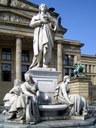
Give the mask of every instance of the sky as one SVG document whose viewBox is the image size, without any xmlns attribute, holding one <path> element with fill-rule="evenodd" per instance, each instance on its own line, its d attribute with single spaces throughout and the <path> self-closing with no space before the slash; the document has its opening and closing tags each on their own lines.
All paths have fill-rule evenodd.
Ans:
<svg viewBox="0 0 96 128">
<path fill-rule="evenodd" d="M 68 29 L 67 33 L 64 36 L 65 39 L 76 40 L 82 42 L 80 43 L 84 43 L 84 45 L 81 49 L 81 53 L 84 54 L 92 55 L 96 55 L 96 0 L 27 0 L 38 5 L 42 4 L 40 3 L 44 3 L 46 4 L 48 8 L 53 7 L 55 8 L 55 12 L 57 12 L 61 18 L 62 19 L 61 22 L 62 26 Z"/>
</svg>

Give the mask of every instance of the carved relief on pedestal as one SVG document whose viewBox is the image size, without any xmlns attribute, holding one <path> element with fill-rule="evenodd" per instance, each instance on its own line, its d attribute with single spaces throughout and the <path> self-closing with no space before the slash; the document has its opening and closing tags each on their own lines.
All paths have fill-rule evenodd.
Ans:
<svg viewBox="0 0 96 128">
<path fill-rule="evenodd" d="M 0 21 L 4 21 L 8 22 L 17 23 L 25 24 L 29 24 L 30 20 L 31 19 L 25 18 L 24 17 L 14 14 L 10 13 L 12 14 L 8 13 L 0 13 Z"/>
</svg>

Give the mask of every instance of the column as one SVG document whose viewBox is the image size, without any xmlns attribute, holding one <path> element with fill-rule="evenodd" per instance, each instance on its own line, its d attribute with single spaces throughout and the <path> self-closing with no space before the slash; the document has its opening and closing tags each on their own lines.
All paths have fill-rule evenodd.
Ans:
<svg viewBox="0 0 96 128">
<path fill-rule="evenodd" d="M 84 67 L 83 70 L 84 74 L 85 72 L 85 68 L 87 67 Z M 84 63 L 84 65 L 85 65 L 85 64 Z"/>
<path fill-rule="evenodd" d="M 94 81 L 94 85 L 96 85 L 96 64 L 94 67 L 94 74 L 95 72 Z"/>
<path fill-rule="evenodd" d="M 1 58 L 2 54 L 2 51 L 1 53 L 2 48 L 0 46 L 0 56 L 1 54 L 0 58 L 1 62 L 0 60 L 0 73 L 1 71 L 0 76 L 0 80 L 1 82 L 2 73 L 1 75 L 2 71 L 2 67 L 1 69 L 2 62 L 1 64 L 2 60 L 2 56 Z"/>
<path fill-rule="evenodd" d="M 94 66 L 93 68 L 93 65 L 91 65 L 91 73 L 95 73 L 93 71 Z"/>
<path fill-rule="evenodd" d="M 58 82 L 62 81 L 62 77 L 63 73 L 62 75 L 63 71 L 63 63 L 62 59 L 63 61 L 62 54 L 62 42 L 59 42 L 58 40 L 57 45 L 57 71 L 62 72 L 59 74 L 58 81 Z"/>
<path fill-rule="evenodd" d="M 22 76 L 21 72 L 22 74 L 22 68 L 21 70 L 22 66 L 21 68 L 22 57 L 21 59 L 22 55 L 21 57 L 22 53 L 22 36 L 16 36 L 16 79 L 20 79 L 20 81 Z"/>
<path fill-rule="evenodd" d="M 89 73 L 89 65 L 87 65 L 87 73 Z"/>
</svg>

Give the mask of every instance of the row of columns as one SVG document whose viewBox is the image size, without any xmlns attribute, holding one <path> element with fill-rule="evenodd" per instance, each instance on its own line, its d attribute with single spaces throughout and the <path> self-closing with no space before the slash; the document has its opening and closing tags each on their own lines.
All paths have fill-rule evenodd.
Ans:
<svg viewBox="0 0 96 128">
<path fill-rule="evenodd" d="M 90 65 L 86 64 L 84 70 L 84 72 L 91 73 L 96 73 L 96 66 L 94 65 Z"/>
<path fill-rule="evenodd" d="M 22 66 L 22 57 L 21 59 L 22 51 L 22 36 L 17 36 L 16 39 L 16 79 L 20 79 L 21 81 L 22 73 L 21 75 L 22 71 L 21 72 L 22 68 L 21 70 L 22 67 L 21 64 Z M 63 72 L 62 74 L 63 68 L 63 64 L 62 60 L 63 62 L 62 55 L 62 42 L 58 41 L 57 44 L 57 71 L 61 72 L 58 77 L 58 82 L 61 81 L 62 81 L 62 80 L 63 75 L 62 77 Z M 91 72 L 95 72 L 92 70 L 96 70 L 94 68 L 96 67 L 91 67 Z M 87 72 L 89 72 L 89 67 L 87 64 Z"/>
</svg>

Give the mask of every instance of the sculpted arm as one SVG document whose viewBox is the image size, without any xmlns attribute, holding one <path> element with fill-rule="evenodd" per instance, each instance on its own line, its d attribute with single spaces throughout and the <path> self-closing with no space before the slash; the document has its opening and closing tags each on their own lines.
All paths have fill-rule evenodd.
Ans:
<svg viewBox="0 0 96 128">
<path fill-rule="evenodd" d="M 9 92 L 9 93 L 13 93 L 14 91 L 14 86 Z"/>
<path fill-rule="evenodd" d="M 31 20 L 30 24 L 28 25 L 33 28 L 41 26 L 41 24 L 42 24 L 40 19 L 36 19 L 36 16 L 34 16 Z"/>
<path fill-rule="evenodd" d="M 27 89 L 25 85 L 26 84 L 22 84 L 21 86 L 22 90 L 25 95 L 34 97 L 34 94 L 33 94 L 29 91 Z"/>
<path fill-rule="evenodd" d="M 52 26 L 54 32 L 55 30 L 56 32 L 57 26 L 57 24 L 55 19 L 51 16 L 49 16 L 49 20 Z"/>
<path fill-rule="evenodd" d="M 14 87 L 8 92 L 11 93 L 18 94 L 19 90 L 20 91 L 19 87 Z"/>
</svg>

